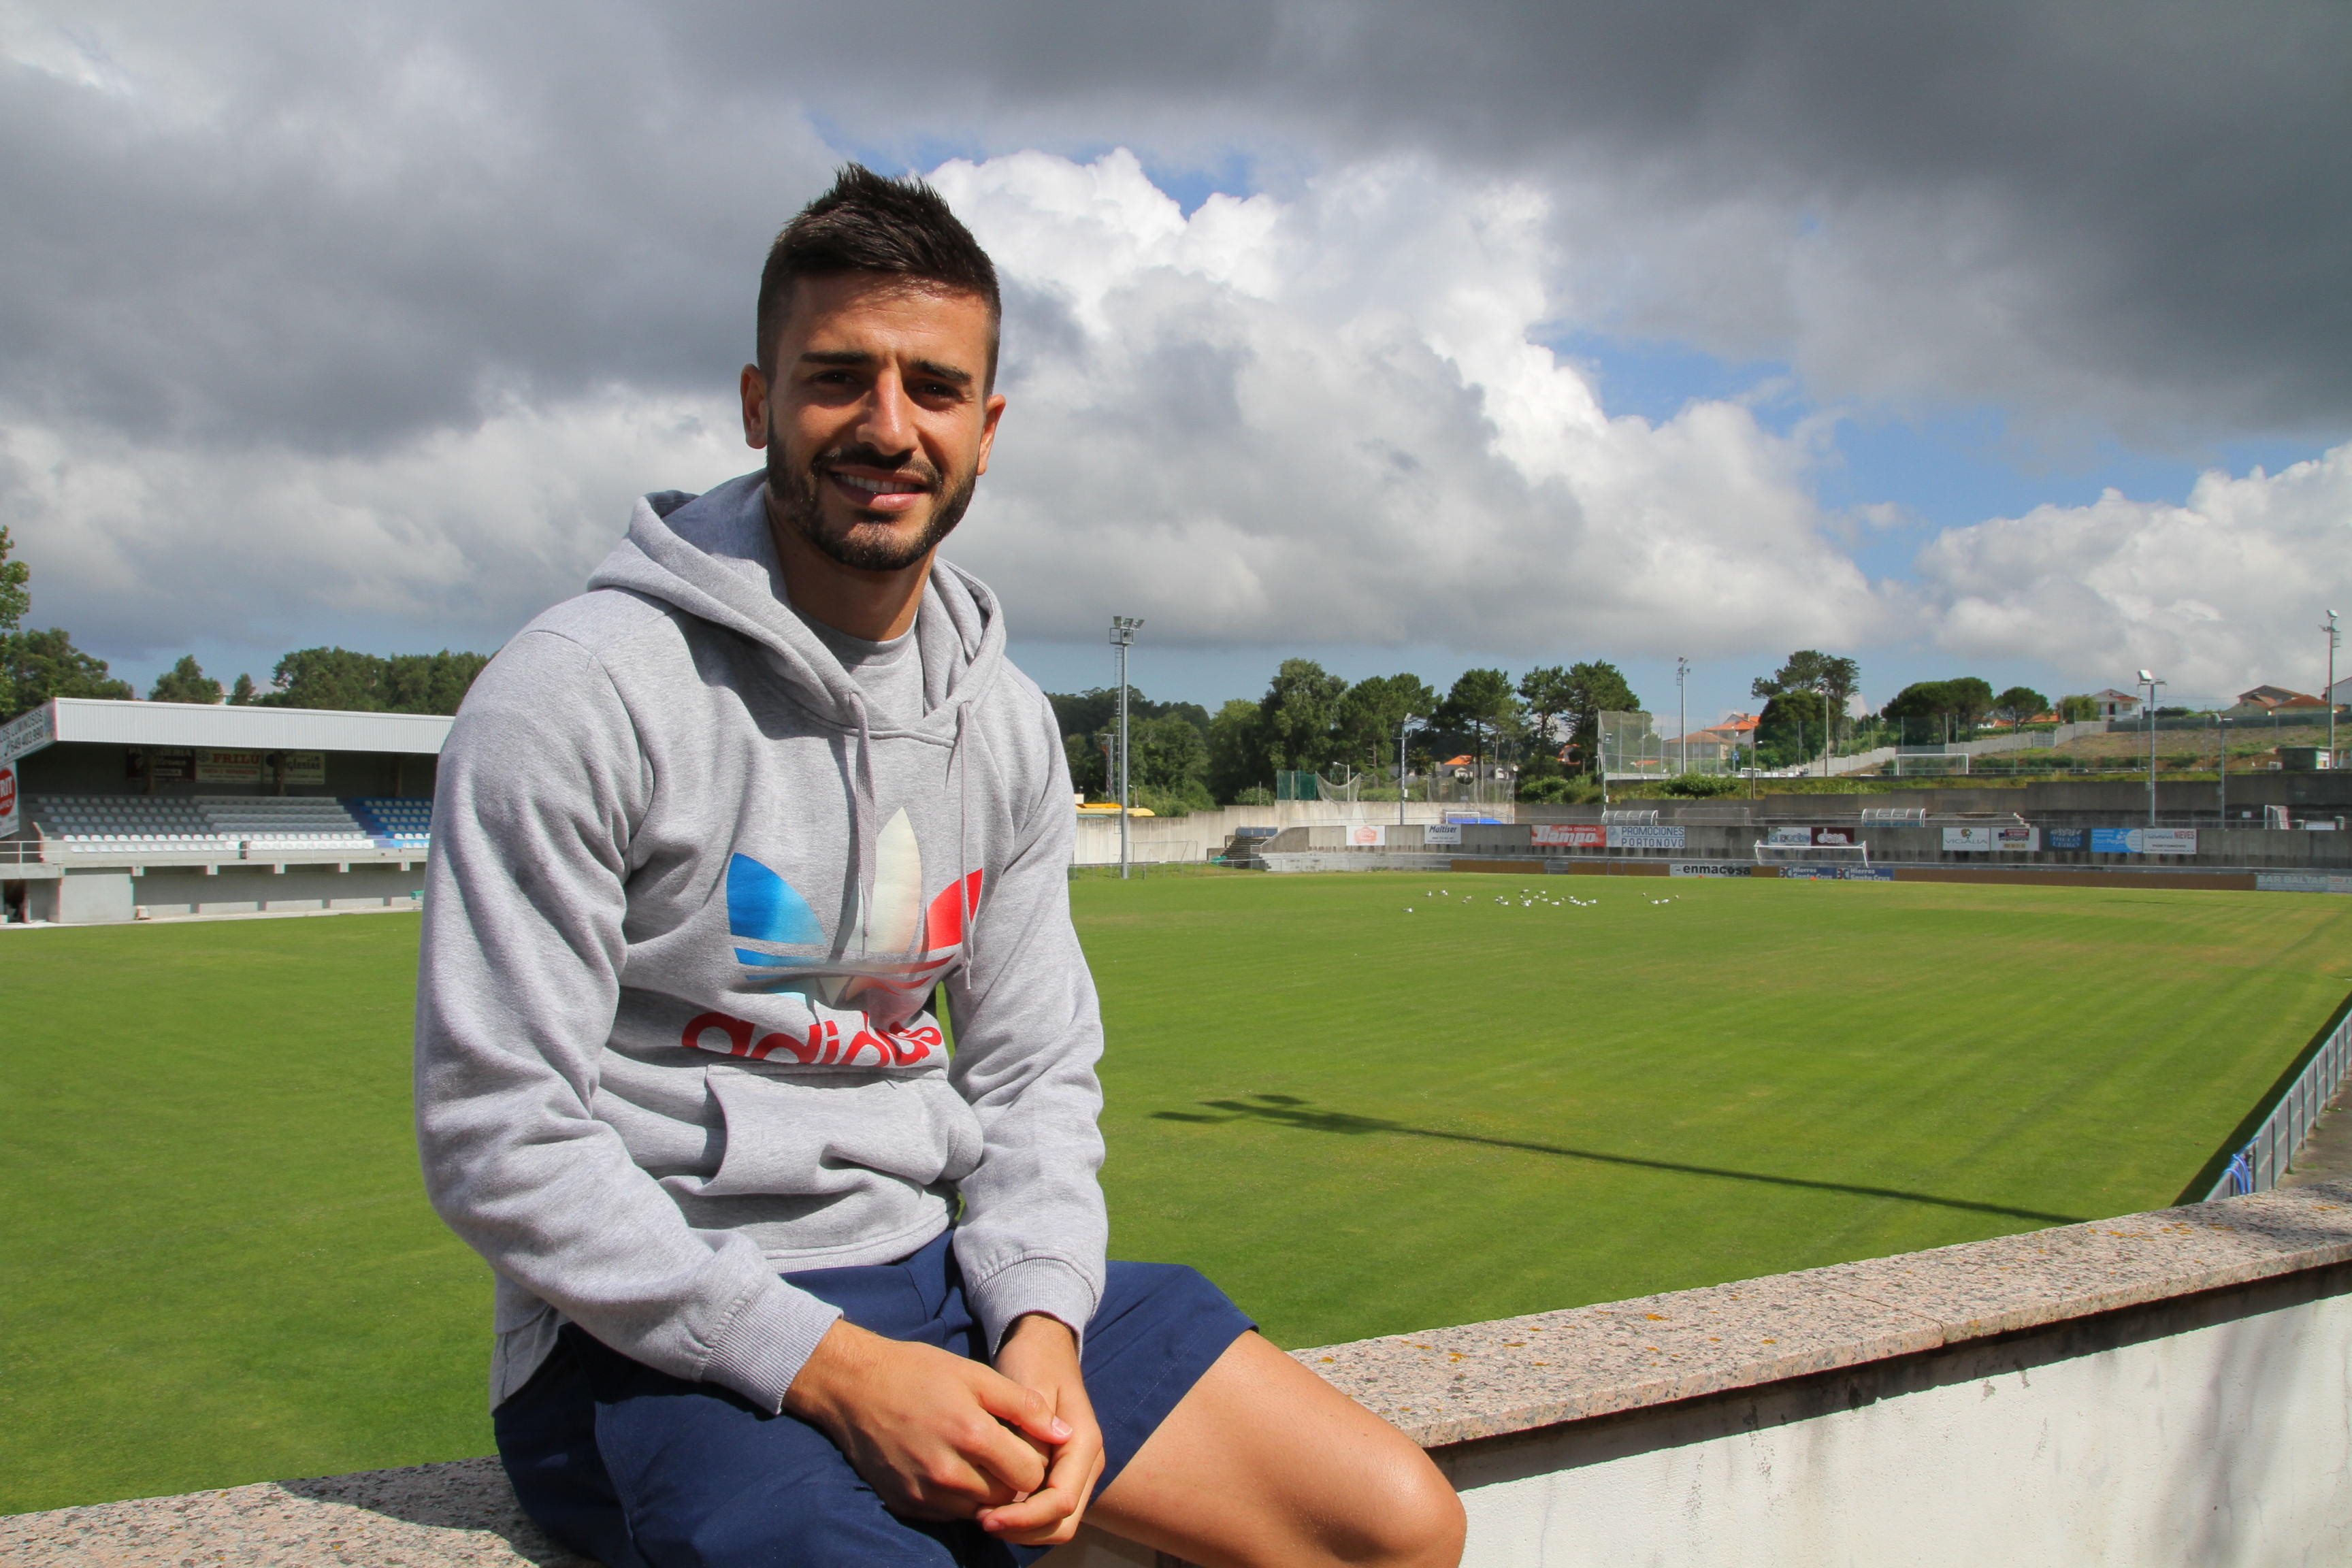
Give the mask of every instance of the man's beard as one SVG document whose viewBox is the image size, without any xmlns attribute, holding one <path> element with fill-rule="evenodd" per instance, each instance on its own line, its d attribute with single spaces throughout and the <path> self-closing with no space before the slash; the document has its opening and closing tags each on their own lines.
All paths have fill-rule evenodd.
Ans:
<svg viewBox="0 0 2352 1568">
<path fill-rule="evenodd" d="M 953 490 L 941 497 L 938 471 L 919 456 L 913 465 L 937 500 L 931 518 L 918 536 L 906 542 L 879 526 L 872 531 L 837 536 L 828 531 L 821 507 L 820 470 L 826 463 L 838 462 L 892 468 L 901 466 L 866 447 L 837 448 L 824 455 L 804 469 L 793 469 L 788 464 L 782 441 L 771 437 L 766 453 L 767 487 L 777 519 L 816 550 L 844 566 L 869 572 L 895 572 L 912 566 L 931 552 L 960 523 L 973 497 L 978 473 L 967 474 Z"/>
</svg>

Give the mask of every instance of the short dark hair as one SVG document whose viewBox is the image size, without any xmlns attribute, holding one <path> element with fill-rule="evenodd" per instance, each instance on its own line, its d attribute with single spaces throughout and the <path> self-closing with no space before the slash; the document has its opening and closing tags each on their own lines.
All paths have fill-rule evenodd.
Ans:
<svg viewBox="0 0 2352 1568">
<path fill-rule="evenodd" d="M 832 188 L 804 207 L 775 237 L 763 268 L 757 306 L 757 362 L 763 374 L 773 379 L 775 346 L 798 279 L 861 272 L 899 277 L 982 298 L 989 309 L 990 336 L 986 384 L 993 387 L 1002 312 L 997 276 L 991 259 L 936 190 L 919 178 L 891 179 L 853 162 L 841 169 Z"/>
</svg>

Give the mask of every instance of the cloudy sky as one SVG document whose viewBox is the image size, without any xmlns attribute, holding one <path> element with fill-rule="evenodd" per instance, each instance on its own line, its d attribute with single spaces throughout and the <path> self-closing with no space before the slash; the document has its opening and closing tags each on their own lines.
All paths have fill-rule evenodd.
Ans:
<svg viewBox="0 0 2352 1568">
<path fill-rule="evenodd" d="M 2323 611 L 2352 597 L 2352 10 L 2317 4 L 1637 2 L 1362 7 L 1317 0 L 1203 0 L 1174 5 L 127 5 L 0 0 L 0 516 L 34 568 L 35 611 L 141 681 L 190 649 L 224 678 L 313 642 L 394 650 L 493 647 L 583 579 L 644 489 L 703 487 L 750 467 L 732 405 L 765 241 L 845 158 L 931 177 L 994 253 L 1008 285 L 1006 416 L 995 467 L 950 552 L 1003 593 L 1020 659 L 1051 688 L 1108 684 L 1107 617 L 1145 616 L 1136 682 L 1156 697 L 1254 696 L 1279 656 L 1308 653 L 1351 675 L 1612 658 L 1667 712 L 1675 657 L 1692 658 L 1692 715 L 1713 717 L 1794 646 L 1853 654 L 1874 702 L 1909 679 L 1963 672 L 2091 690 L 2153 664 L 2187 700 L 2321 679 Z"/>
</svg>

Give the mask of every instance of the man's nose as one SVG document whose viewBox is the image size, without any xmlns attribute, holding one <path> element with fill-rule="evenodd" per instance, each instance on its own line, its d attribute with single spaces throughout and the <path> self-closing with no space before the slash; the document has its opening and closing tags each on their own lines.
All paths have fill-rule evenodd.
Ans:
<svg viewBox="0 0 2352 1568">
<path fill-rule="evenodd" d="M 874 382 L 857 433 L 865 442 L 883 453 L 898 454 L 910 451 L 916 447 L 914 409 L 903 380 L 894 369 L 886 369 Z"/>
</svg>

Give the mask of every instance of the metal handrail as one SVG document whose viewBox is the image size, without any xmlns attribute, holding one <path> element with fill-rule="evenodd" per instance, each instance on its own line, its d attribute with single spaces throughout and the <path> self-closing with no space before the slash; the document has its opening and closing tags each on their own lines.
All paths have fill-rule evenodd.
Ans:
<svg viewBox="0 0 2352 1568">
<path fill-rule="evenodd" d="M 2208 1200 L 2273 1190 L 2286 1173 L 2294 1155 L 2332 1098 L 2352 1072 L 2352 1011 L 2347 1013 L 2248 1142 L 2232 1155 L 2223 1173 L 2207 1195 Z"/>
</svg>

